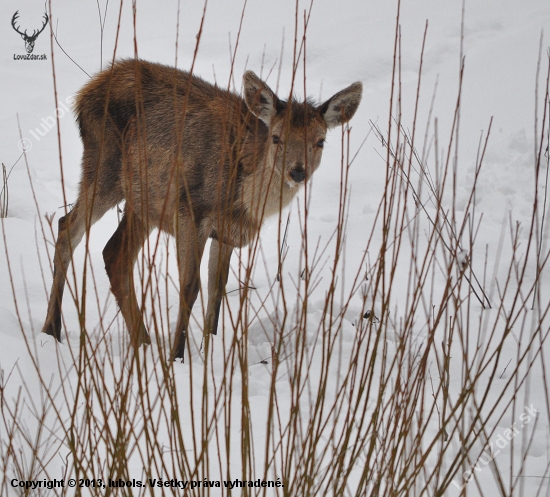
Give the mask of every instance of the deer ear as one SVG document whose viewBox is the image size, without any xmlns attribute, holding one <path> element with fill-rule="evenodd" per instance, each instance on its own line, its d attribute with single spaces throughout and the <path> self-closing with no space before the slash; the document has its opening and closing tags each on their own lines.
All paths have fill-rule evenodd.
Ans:
<svg viewBox="0 0 550 497">
<path fill-rule="evenodd" d="M 321 114 L 324 118 L 328 129 L 331 129 L 339 125 L 347 123 L 354 115 L 361 101 L 363 87 L 361 82 L 355 82 L 347 88 L 337 93 L 319 107 Z"/>
<path fill-rule="evenodd" d="M 272 118 L 276 113 L 276 106 L 278 98 L 267 85 L 252 71 L 248 71 L 243 75 L 244 93 L 245 101 L 250 111 L 257 117 L 269 126 Z"/>
</svg>

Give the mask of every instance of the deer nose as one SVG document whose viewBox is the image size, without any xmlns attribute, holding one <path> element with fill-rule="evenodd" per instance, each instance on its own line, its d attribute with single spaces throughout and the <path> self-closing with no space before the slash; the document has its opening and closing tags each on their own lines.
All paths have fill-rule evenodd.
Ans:
<svg viewBox="0 0 550 497">
<path fill-rule="evenodd" d="M 293 181 L 297 183 L 300 183 L 304 181 L 306 176 L 306 172 L 301 163 L 298 163 L 290 172 L 290 176 Z"/>
</svg>

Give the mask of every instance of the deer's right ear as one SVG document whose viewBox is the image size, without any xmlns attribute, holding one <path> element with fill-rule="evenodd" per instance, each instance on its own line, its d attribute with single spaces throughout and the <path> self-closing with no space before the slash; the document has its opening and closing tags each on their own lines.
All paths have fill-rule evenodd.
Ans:
<svg viewBox="0 0 550 497">
<path fill-rule="evenodd" d="M 243 75 L 244 93 L 245 101 L 250 111 L 267 125 L 269 126 L 272 118 L 276 113 L 276 109 L 277 97 L 268 86 L 252 71 L 248 71 Z"/>
</svg>

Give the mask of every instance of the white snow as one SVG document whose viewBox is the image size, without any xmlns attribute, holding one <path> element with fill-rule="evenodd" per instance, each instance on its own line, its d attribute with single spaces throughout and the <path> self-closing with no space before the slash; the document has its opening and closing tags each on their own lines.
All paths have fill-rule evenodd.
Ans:
<svg viewBox="0 0 550 497">
<path fill-rule="evenodd" d="M 294 401 L 306 405 L 326 373 L 326 402 L 340 402 L 341 367 L 352 359 L 358 323 L 367 308 L 380 317 L 379 295 L 367 295 L 365 307 L 361 296 L 372 289 L 353 281 L 365 274 L 364 252 L 369 245 L 368 266 L 373 268 L 382 237 L 377 211 L 384 194 L 386 173 L 385 150 L 371 129 L 370 120 L 385 134 L 388 126 L 397 4 L 384 0 L 314 0 L 307 31 L 306 93 L 321 101 L 355 81 L 364 82 L 363 101 L 351 125 L 349 185 L 345 243 L 338 272 L 335 307 L 324 312 L 334 255 L 334 233 L 339 219 L 341 130 L 329 133 L 321 166 L 311 182 L 307 226 L 310 266 L 317 250 L 311 285 L 317 284 L 307 299 L 308 320 L 304 337 L 293 332 L 294 318 L 304 301 L 302 233 L 304 224 L 304 194 L 293 204 L 283 267 L 283 290 L 276 281 L 279 247 L 288 214 L 266 221 L 251 281 L 248 334 L 236 339 L 248 341 L 248 377 L 246 382 L 257 467 L 264 467 L 266 416 L 273 382 L 271 360 L 277 332 L 285 334 L 284 356 L 276 376 L 278 408 L 284 419 Z M 43 3 L 37 0 L 0 3 L 2 62 L 0 121 L 1 162 L 9 169 L 9 216 L 0 222 L 0 368 L 2 375 L 2 402 L 15 407 L 18 394 L 24 398 L 20 414 L 33 438 L 40 426 L 54 439 L 40 448 L 49 472 L 32 475 L 34 479 L 62 478 L 68 451 L 54 410 L 39 417 L 48 390 L 64 419 L 70 412 L 60 386 L 76 388 L 80 327 L 72 293 L 82 294 L 83 268 L 87 268 L 86 324 L 90 341 L 113 352 L 114 364 L 103 363 L 106 380 L 135 389 L 140 381 L 128 374 L 129 343 L 103 268 L 102 249 L 118 224 L 113 210 L 91 229 L 88 259 L 83 242 L 76 252 L 63 308 L 67 338 L 61 346 L 40 332 L 46 312 L 57 222 L 77 194 L 82 147 L 73 115 L 62 108 L 89 78 L 53 43 L 60 130 L 56 125 L 51 49 L 47 28 L 37 39 L 34 54 L 47 54 L 47 61 L 15 61 L 12 55 L 24 53 L 23 39 L 7 26 L 16 9 L 24 26 L 38 23 L 43 13 Z M 543 158 L 539 180 L 535 178 L 535 158 L 540 144 L 549 40 L 545 28 L 550 25 L 550 5 L 547 0 L 524 2 L 486 0 L 465 2 L 463 44 L 461 48 L 462 1 L 406 0 L 400 3 L 402 126 L 412 130 L 422 40 L 427 21 L 416 143 L 420 152 L 434 94 L 428 140 L 433 136 L 436 117 L 440 159 L 446 153 L 457 98 L 461 50 L 465 57 L 455 193 L 450 186 L 443 197 L 444 209 L 454 208 L 459 220 L 467 206 L 475 174 L 480 136 L 484 142 L 492 118 L 491 132 L 474 198 L 477 235 L 471 252 L 467 242 L 455 256 L 465 272 L 470 265 L 495 303 L 505 285 L 513 253 L 510 226 L 518 232 L 517 259 L 527 251 L 535 188 L 543 195 L 547 161 Z M 493 463 L 479 463 L 476 479 L 465 486 L 468 495 L 500 495 L 491 465 L 497 463 L 510 495 L 550 495 L 549 377 L 537 358 L 513 409 L 499 398 L 502 388 L 511 399 L 511 387 L 504 387 L 538 320 L 532 312 L 510 331 L 516 339 L 506 342 L 484 414 L 497 404 L 504 417 L 493 416 L 486 427 L 500 452 Z M 262 75 L 280 96 L 290 91 L 296 10 L 294 1 L 249 0 L 238 37 L 243 1 L 209 0 L 194 72 L 207 80 L 226 87 L 231 73 L 231 88 L 240 93 L 242 73 L 249 68 Z M 176 53 L 177 1 L 137 3 L 136 30 L 138 57 L 159 62 L 190 69 L 203 8 L 202 2 L 180 2 L 178 47 Z M 233 338 L 230 324 L 240 306 L 239 280 L 251 251 L 244 249 L 233 259 L 224 318 L 225 330 L 212 340 L 208 373 L 210 413 L 228 399 L 229 391 L 222 379 L 230 377 L 233 418 L 225 421 L 231 426 L 232 478 L 239 478 L 243 379 L 235 358 L 227 355 Z M 98 6 L 95 2 L 52 1 L 52 22 L 62 47 L 91 76 L 113 57 L 120 5 L 110 1 L 106 17 L 101 60 Z M 174 366 L 183 438 L 200 437 L 204 355 L 200 348 L 204 293 L 195 304 L 190 334 L 190 359 Z M 147 297 L 145 317 L 150 326 L 154 307 L 164 329 L 175 327 L 178 297 L 173 241 L 160 234 L 161 246 L 152 271 L 160 296 Z M 400 261 L 391 301 L 394 329 L 386 329 L 385 343 L 390 355 L 399 353 L 401 316 L 408 304 L 409 260 Z M 131 1 L 122 5 L 116 57 L 134 57 L 134 31 Z M 288 380 L 295 370 L 295 341 L 303 341 L 313 368 L 300 399 Z M 478 321 L 489 335 L 492 322 L 513 307 L 508 293 L 503 307 L 482 311 L 474 298 L 470 354 L 474 355 Z M 165 386 L 156 384 L 155 375 L 162 376 L 157 339 L 141 353 L 153 395 L 166 395 Z M 541 412 L 511 443 L 496 442 L 531 404 Z M 424 347 L 433 310 L 419 306 L 410 347 Z M 339 324 L 327 334 L 335 341 L 330 366 L 322 372 L 322 333 L 331 317 Z M 449 396 L 460 391 L 463 371 L 457 343 L 451 361 Z M 442 275 L 428 276 L 425 299 L 436 304 L 443 290 Z M 542 271 L 539 290 L 542 310 L 548 307 L 550 287 L 547 263 Z M 146 479 L 137 451 L 128 457 L 133 479 Z M 19 495 L 9 482 L 18 474 L 12 464 L 6 468 L 2 495 Z M 449 467 L 462 445 L 455 431 L 443 465 Z M 421 212 L 419 250 L 423 252 L 431 225 Z M 525 268 L 525 289 L 538 274 L 534 256 Z M 448 495 L 459 495 L 464 466 L 447 489 Z M 6 458 L 7 424 L 0 426 L 0 456 Z M 304 63 L 299 64 L 295 92 L 303 97 Z M 309 2 L 301 2 L 298 8 L 299 40 Z M 24 158 L 19 147 L 20 134 L 31 143 Z M 434 143 L 426 162 L 435 176 Z M 372 414 L 375 398 L 363 400 L 365 412 Z M 434 438 L 440 426 L 432 422 L 425 439 Z M 211 479 L 225 479 L 213 460 Z M 513 492 L 509 483 L 519 474 L 522 458 L 525 466 Z M 477 456 L 486 444 L 482 437 L 471 450 Z M 428 473 L 436 465 L 436 453 L 425 461 Z M 158 445 L 169 444 L 163 422 Z M 24 455 L 31 465 L 29 447 L 17 438 Z M 542 253 L 549 253 L 547 219 Z M 440 378 L 433 360 L 429 368 L 434 382 Z M 158 470 L 157 478 L 186 478 Z M 283 295 L 289 312 L 283 332 Z M 437 330 L 437 344 L 444 340 L 444 325 Z M 499 339 L 485 342 L 486 350 L 494 350 Z M 479 389 L 489 381 L 490 371 L 479 379 Z M 357 482 L 363 469 L 359 466 L 350 482 Z M 318 454 L 318 465 L 327 464 L 327 455 Z M 429 203 L 426 211 L 434 217 L 437 209 Z M 159 234 L 150 238 L 148 254 Z M 232 73 L 231 60 L 238 38 Z M 438 250 L 435 257 L 451 257 Z M 541 332 L 549 332 L 546 318 Z M 110 346 L 103 342 L 105 328 Z M 37 380 L 37 367 L 45 384 Z"/>
</svg>

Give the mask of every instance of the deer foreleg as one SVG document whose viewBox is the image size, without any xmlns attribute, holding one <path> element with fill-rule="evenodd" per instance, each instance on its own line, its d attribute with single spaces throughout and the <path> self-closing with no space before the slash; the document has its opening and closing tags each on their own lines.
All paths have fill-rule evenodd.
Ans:
<svg viewBox="0 0 550 497">
<path fill-rule="evenodd" d="M 200 287 L 200 263 L 207 238 L 205 232 L 207 231 L 196 225 L 188 218 L 184 218 L 177 223 L 177 230 L 176 235 L 178 264 L 180 284 L 180 298 L 178 319 L 175 339 L 171 355 L 172 360 L 180 359 L 183 363 L 185 349 L 186 337 L 191 311 L 198 294 Z"/>
<path fill-rule="evenodd" d="M 222 299 L 228 278 L 230 263 L 233 247 L 215 239 L 212 239 L 209 256 L 208 277 L 208 302 L 204 332 L 207 333 L 217 334 L 217 330 Z"/>
</svg>

